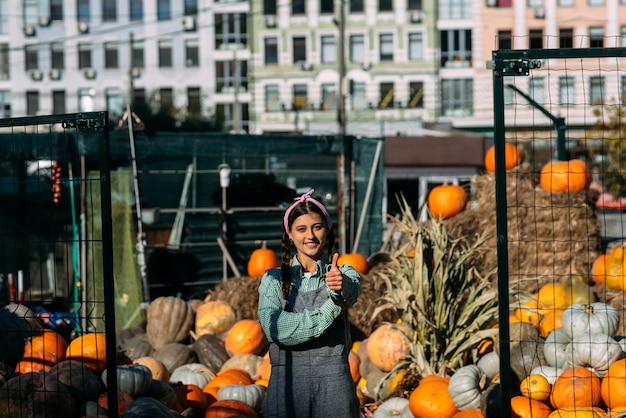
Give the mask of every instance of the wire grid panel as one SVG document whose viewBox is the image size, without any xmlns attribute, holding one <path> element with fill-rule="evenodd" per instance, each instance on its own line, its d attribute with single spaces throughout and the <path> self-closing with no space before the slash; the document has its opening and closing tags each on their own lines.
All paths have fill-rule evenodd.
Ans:
<svg viewBox="0 0 626 418">
<path fill-rule="evenodd" d="M 500 296 L 500 317 L 509 319 L 505 325 L 500 320 L 500 339 L 510 342 L 509 351 L 500 353 L 503 382 L 513 382 L 503 386 L 502 413 L 512 406 L 507 399 L 519 390 L 520 385 L 529 374 L 542 374 L 552 385 L 551 392 L 544 401 L 552 410 L 582 404 L 608 409 L 617 406 L 609 398 L 625 390 L 606 377 L 608 368 L 625 355 L 620 341 L 626 333 L 624 316 L 623 209 L 625 168 L 624 164 L 624 93 L 626 89 L 626 48 L 607 49 L 577 49 L 510 51 L 494 51 L 494 119 L 496 151 L 495 189 L 498 236 L 505 238 L 498 242 L 498 276 Z M 511 169 L 506 160 L 516 159 L 512 145 L 521 151 L 522 163 Z M 570 385 L 573 379 L 588 391 L 578 390 Z"/>
<path fill-rule="evenodd" d="M 0 120 L 0 307 L 0 416 L 23 417 L 77 417 L 82 404 L 89 400 L 96 400 L 104 387 L 100 374 L 109 367 L 115 380 L 115 337 L 113 304 L 112 257 L 111 208 L 107 117 L 106 112 L 7 119 Z M 90 142 L 101 151 L 88 157 L 82 152 Z M 116 384 L 106 381 L 109 390 L 116 391 Z M 97 176 L 87 177 L 89 171 L 95 171 Z"/>
</svg>

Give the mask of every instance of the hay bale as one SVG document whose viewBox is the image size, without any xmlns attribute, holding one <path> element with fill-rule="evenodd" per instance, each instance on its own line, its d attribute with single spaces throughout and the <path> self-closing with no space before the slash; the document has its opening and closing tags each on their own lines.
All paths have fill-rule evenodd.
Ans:
<svg viewBox="0 0 626 418">
<path fill-rule="evenodd" d="M 600 227 L 591 192 L 569 193 L 548 193 L 537 185 L 537 174 L 526 164 L 508 172 L 506 180 L 509 278 L 511 283 L 517 282 L 520 290 L 534 292 L 544 284 L 560 280 L 578 272 L 588 272 L 600 249 Z M 473 184 L 476 194 L 477 205 L 446 221 L 446 226 L 452 237 L 470 239 L 484 233 L 488 236 L 483 254 L 478 265 L 483 275 L 497 266 L 496 202 L 495 197 L 496 184 L 494 174 L 489 173 L 476 177 Z"/>
</svg>

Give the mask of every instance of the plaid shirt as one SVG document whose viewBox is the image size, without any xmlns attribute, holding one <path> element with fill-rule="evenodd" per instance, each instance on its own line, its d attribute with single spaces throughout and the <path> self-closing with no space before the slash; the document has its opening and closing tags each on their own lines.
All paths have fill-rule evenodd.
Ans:
<svg viewBox="0 0 626 418">
<path fill-rule="evenodd" d="M 321 336 L 341 313 L 355 303 L 361 291 L 360 276 L 356 270 L 347 264 L 339 267 L 344 279 L 343 291 L 337 292 L 327 288 L 330 298 L 318 309 L 296 313 L 283 310 L 282 300 L 281 275 L 280 268 L 276 268 L 266 271 L 262 278 L 259 288 L 259 297 L 258 316 L 261 324 L 269 341 L 288 346 L 297 345 Z M 312 291 L 326 285 L 324 278 L 327 265 L 318 260 L 316 272 L 309 277 L 303 276 L 301 266 L 295 256 L 292 262 L 292 287 L 298 288 L 302 292 Z"/>
</svg>

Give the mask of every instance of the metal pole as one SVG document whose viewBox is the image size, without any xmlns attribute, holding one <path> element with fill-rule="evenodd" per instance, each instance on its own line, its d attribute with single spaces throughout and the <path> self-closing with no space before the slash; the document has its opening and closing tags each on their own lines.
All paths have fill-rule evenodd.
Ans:
<svg viewBox="0 0 626 418">
<path fill-rule="evenodd" d="M 346 126 L 346 111 L 345 107 L 346 87 L 345 44 L 345 4 L 344 0 L 339 0 L 339 6 L 338 29 L 339 46 L 338 50 L 339 78 L 339 93 L 337 110 L 338 130 L 340 139 L 342 144 L 337 163 L 338 181 L 338 198 L 337 202 L 339 222 L 338 234 L 339 240 L 339 252 L 345 255 L 347 246 L 346 221 L 346 194 L 345 185 L 346 165 L 345 156 L 346 148 L 345 144 Z"/>
</svg>

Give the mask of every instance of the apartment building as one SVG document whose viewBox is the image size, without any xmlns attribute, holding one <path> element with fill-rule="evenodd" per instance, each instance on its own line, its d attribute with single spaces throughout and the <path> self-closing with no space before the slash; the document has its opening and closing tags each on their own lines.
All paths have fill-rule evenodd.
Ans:
<svg viewBox="0 0 626 418">
<path fill-rule="evenodd" d="M 5 117 L 100 110 L 108 109 L 112 117 L 120 116 L 129 101 L 146 99 L 151 104 L 172 109 L 179 118 L 191 115 L 210 117 L 216 115 L 222 119 L 226 129 L 247 130 L 250 96 L 247 92 L 247 63 L 249 59 L 247 21 L 249 5 L 244 1 L 153 0 L 0 0 L 0 116 Z"/>
</svg>

